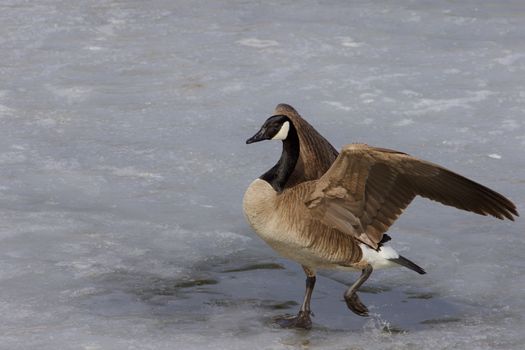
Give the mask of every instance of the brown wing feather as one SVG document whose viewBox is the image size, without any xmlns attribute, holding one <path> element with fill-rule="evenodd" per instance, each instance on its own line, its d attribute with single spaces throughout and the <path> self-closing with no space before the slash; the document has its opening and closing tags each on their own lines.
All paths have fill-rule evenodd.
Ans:
<svg viewBox="0 0 525 350">
<path fill-rule="evenodd" d="M 376 249 L 383 235 L 415 197 L 419 195 L 461 209 L 484 215 L 491 215 L 500 219 L 507 218 L 513 221 L 513 215 L 518 215 L 516 208 L 512 202 L 494 191 L 475 182 L 435 164 L 418 159 L 397 151 L 370 147 L 362 144 L 346 145 L 339 156 L 330 168 L 317 182 L 306 203 L 312 215 L 326 224 L 354 236 L 361 241 Z"/>
</svg>

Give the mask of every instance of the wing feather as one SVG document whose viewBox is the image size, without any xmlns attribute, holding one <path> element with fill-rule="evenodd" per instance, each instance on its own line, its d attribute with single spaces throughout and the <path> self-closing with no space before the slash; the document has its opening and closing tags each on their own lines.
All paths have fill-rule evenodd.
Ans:
<svg viewBox="0 0 525 350">
<path fill-rule="evenodd" d="M 404 153 L 382 148 L 375 148 L 360 143 L 345 146 L 328 171 L 317 181 L 306 202 L 311 214 L 325 224 L 352 235 L 376 249 L 384 234 L 417 195 L 451 206 L 483 215 L 491 215 L 500 219 L 507 218 L 511 220 L 518 215 L 515 205 L 505 197 L 490 189 L 438 165 L 418 159 Z"/>
</svg>

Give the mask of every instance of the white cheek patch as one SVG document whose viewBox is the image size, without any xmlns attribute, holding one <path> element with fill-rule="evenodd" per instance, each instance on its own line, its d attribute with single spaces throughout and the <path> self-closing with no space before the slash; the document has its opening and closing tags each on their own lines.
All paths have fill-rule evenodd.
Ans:
<svg viewBox="0 0 525 350">
<path fill-rule="evenodd" d="M 272 139 L 273 140 L 284 140 L 287 138 L 290 126 L 288 121 L 287 121 L 285 122 L 284 122 L 279 131 Z"/>
</svg>

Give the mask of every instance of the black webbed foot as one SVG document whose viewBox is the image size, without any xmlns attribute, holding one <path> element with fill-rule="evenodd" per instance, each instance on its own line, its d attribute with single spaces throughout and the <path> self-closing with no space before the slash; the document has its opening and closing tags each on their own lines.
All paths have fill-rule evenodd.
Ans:
<svg viewBox="0 0 525 350">
<path fill-rule="evenodd" d="M 310 312 L 304 311 L 300 311 L 296 316 L 290 315 L 284 315 L 275 317 L 274 320 L 277 324 L 283 328 L 294 328 L 307 329 L 311 329 L 312 323 L 310 316 Z"/>
<path fill-rule="evenodd" d="M 364 317 L 368 316 L 368 309 L 360 300 L 357 294 L 358 293 L 354 293 L 349 296 L 345 296 L 345 300 L 348 307 L 348 308 L 356 314 Z"/>
<path fill-rule="evenodd" d="M 344 294 L 344 298 L 349 309 L 359 316 L 368 316 L 368 310 L 366 306 L 361 302 L 356 292 L 359 288 L 369 277 L 373 270 L 372 266 L 368 263 L 363 270 L 361 275 L 358 279 Z"/>
</svg>

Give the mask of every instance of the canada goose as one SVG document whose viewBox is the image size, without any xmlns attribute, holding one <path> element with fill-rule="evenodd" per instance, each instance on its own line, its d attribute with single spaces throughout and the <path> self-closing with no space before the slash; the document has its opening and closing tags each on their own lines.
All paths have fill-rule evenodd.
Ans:
<svg viewBox="0 0 525 350">
<path fill-rule="evenodd" d="M 362 317 L 368 314 L 367 308 L 360 300 L 356 292 L 372 273 L 373 269 L 396 266 L 404 266 L 421 274 L 426 273 L 423 269 L 397 253 L 393 248 L 384 244 L 391 239 L 385 233 L 417 194 L 450 206 L 480 214 L 513 220 L 518 213 L 514 204 L 503 196 L 490 189 L 440 166 L 397 151 L 373 147 L 363 144 L 352 144 L 344 146 L 340 154 L 290 106 L 282 104 L 277 106 L 275 114 L 267 119 L 257 133 L 245 142 L 248 144 L 264 140 L 282 140 L 283 148 L 279 161 L 268 171 L 251 183 L 244 195 L 243 204 L 244 213 L 249 223 L 259 236 L 281 255 L 301 264 L 307 277 L 305 297 L 297 316 L 280 318 L 276 321 L 283 327 L 311 328 L 310 301 L 316 279 L 316 269 L 337 269 L 362 271 L 361 276 L 343 295 L 349 309 Z"/>
</svg>

